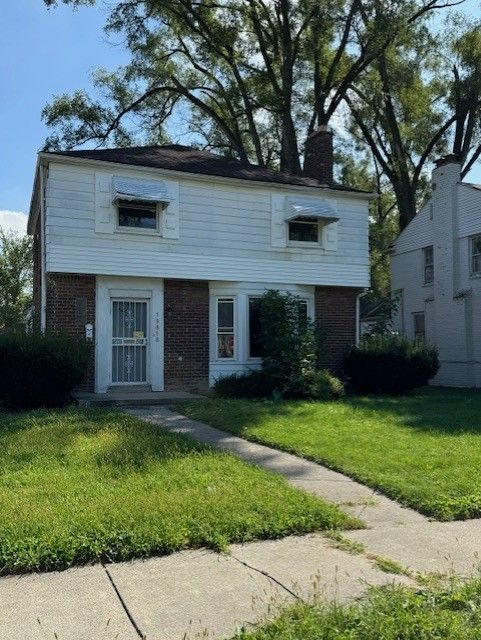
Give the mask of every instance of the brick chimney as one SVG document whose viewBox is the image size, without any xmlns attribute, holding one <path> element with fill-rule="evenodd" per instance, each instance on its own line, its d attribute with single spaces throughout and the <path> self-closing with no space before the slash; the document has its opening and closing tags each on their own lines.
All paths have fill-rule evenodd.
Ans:
<svg viewBox="0 0 481 640">
<path fill-rule="evenodd" d="M 303 174 L 307 177 L 315 179 L 324 184 L 331 184 L 333 181 L 333 130 L 328 126 L 322 125 L 310 134 L 306 140 L 305 144 L 304 159 L 304 167 Z"/>
</svg>

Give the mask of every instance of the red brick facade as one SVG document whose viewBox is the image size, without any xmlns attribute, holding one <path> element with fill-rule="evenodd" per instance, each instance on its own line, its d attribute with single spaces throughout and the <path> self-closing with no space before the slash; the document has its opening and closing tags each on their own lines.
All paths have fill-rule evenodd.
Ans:
<svg viewBox="0 0 481 640">
<path fill-rule="evenodd" d="M 166 390 L 186 390 L 205 389 L 208 385 L 209 363 L 209 290 L 207 281 L 173 280 L 164 280 L 164 377 Z"/>
<path fill-rule="evenodd" d="M 304 175 L 319 181 L 324 184 L 331 184 L 333 181 L 333 132 L 329 127 L 321 126 L 312 133 L 307 139 L 305 144 Z"/>
<path fill-rule="evenodd" d="M 91 323 L 95 328 L 95 315 L 96 281 L 95 276 L 89 275 L 63 274 L 49 274 L 47 278 L 46 323 L 47 330 L 64 332 L 73 337 L 85 338 L 85 323 Z M 95 377 L 94 354 L 92 349 L 92 358 L 82 386 L 83 389 L 93 390 Z"/>
<path fill-rule="evenodd" d="M 316 322 L 323 332 L 323 349 L 324 357 L 321 362 L 322 366 L 327 368 L 337 375 L 342 374 L 344 356 L 348 348 L 355 342 L 356 334 L 356 299 L 361 290 L 356 288 L 328 287 L 317 286 L 315 290 L 315 316 Z"/>
</svg>

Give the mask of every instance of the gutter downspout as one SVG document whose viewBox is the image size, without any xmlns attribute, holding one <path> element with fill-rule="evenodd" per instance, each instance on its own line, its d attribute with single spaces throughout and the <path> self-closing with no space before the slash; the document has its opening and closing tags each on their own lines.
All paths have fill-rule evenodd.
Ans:
<svg viewBox="0 0 481 640">
<path fill-rule="evenodd" d="M 365 296 L 370 290 L 366 288 L 358 294 L 356 298 L 356 331 L 355 342 L 358 346 L 360 339 L 361 335 L 360 326 L 360 302 L 361 298 Z"/>
<path fill-rule="evenodd" d="M 44 174 L 45 168 L 41 163 L 39 168 L 40 178 L 40 238 L 41 260 L 41 292 L 40 327 L 42 332 L 45 332 L 46 328 L 46 252 L 45 229 L 45 203 Z"/>
</svg>

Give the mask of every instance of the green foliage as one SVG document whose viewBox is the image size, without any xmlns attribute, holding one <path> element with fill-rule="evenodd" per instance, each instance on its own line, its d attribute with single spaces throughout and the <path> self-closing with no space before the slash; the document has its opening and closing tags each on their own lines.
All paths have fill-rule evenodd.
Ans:
<svg viewBox="0 0 481 640">
<path fill-rule="evenodd" d="M 437 349 L 420 341 L 410 339 L 404 336 L 392 334 L 367 336 L 356 346 L 352 347 L 345 360 L 345 370 L 355 391 L 362 393 L 385 393 L 394 395 L 407 393 L 418 387 L 426 385 L 439 369 L 439 363 Z"/>
<path fill-rule="evenodd" d="M 12 232 L 7 233 L 0 226 L 0 330 L 25 327 L 27 320 L 27 313 L 31 304 L 32 268 L 32 247 L 31 238 L 27 236 L 20 236 Z"/>
<path fill-rule="evenodd" d="M 415 591 L 407 587 L 397 586 L 370 589 L 366 600 L 341 606 L 336 603 L 328 603 L 320 599 L 314 604 L 298 603 L 284 609 L 278 618 L 253 631 L 241 631 L 234 637 L 238 640 L 479 640 L 481 623 L 481 578 L 468 581 L 452 581 L 451 584 Z"/>
<path fill-rule="evenodd" d="M 76 564 L 98 561 L 112 561 L 166 554 L 187 547 L 207 547 L 224 550 L 230 542 L 243 542 L 258 538 L 274 538 L 316 530 L 356 526 L 358 522 L 342 513 L 338 508 L 292 487 L 281 477 L 245 463 L 235 457 L 197 444 L 182 436 L 172 434 L 119 412 L 69 409 L 61 411 L 42 411 L 0 415 L 0 573 L 61 569 Z"/>
<path fill-rule="evenodd" d="M 481 394 L 476 390 L 427 388 L 409 396 L 347 397 L 337 402 L 262 402 L 235 400 L 202 400 L 182 406 L 182 411 L 191 417 L 248 439 L 279 448 L 315 461 L 346 474 L 400 502 L 438 520 L 451 520 L 481 517 L 481 478 L 478 471 L 481 466 Z"/>
<path fill-rule="evenodd" d="M 306 373 L 314 371 L 317 359 L 317 346 L 315 328 L 313 324 L 303 312 L 299 297 L 289 293 L 282 293 L 276 290 L 268 290 L 259 300 L 261 335 L 260 339 L 262 351 L 263 369 L 273 380 L 282 395 L 296 394 L 302 384 L 302 378 Z"/>
<path fill-rule="evenodd" d="M 90 346 L 83 341 L 61 335 L 45 334 L 38 332 L 27 333 L 21 332 L 8 332 L 0 335 L 0 371 L 2 371 L 2 381 L 0 387 L 0 404 L 12 409 L 19 409 L 62 406 L 68 402 L 71 390 L 82 381 L 90 356 Z"/>
</svg>

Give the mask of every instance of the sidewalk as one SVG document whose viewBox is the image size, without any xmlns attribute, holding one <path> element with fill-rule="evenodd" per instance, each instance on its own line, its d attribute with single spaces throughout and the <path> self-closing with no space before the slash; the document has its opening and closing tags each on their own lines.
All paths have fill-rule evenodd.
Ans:
<svg viewBox="0 0 481 640">
<path fill-rule="evenodd" d="M 0 582 L 0 638 L 11 640 L 114 640 L 133 640 L 144 637 L 150 640 L 219 639 L 231 637 L 239 626 L 252 624 L 274 611 L 276 605 L 309 596 L 315 590 L 328 599 L 344 601 L 360 597 L 368 584 L 379 585 L 410 580 L 381 572 L 366 555 L 353 555 L 335 548 L 320 533 L 304 536 L 232 546 L 229 556 L 205 550 L 184 551 L 170 556 L 134 562 L 76 568 L 64 572 L 2 578 Z M 247 441 L 203 424 L 194 422 L 163 407 L 154 406 L 126 410 L 132 415 L 231 452 L 248 461 L 285 476 L 293 485 L 337 503 L 346 511 L 362 518 L 369 528 L 365 530 L 345 532 L 346 537 L 363 543 L 367 552 L 388 557 L 413 570 L 472 573 L 478 561 L 477 553 L 481 548 L 481 520 L 449 523 L 430 522 L 427 518 L 388 499 L 344 476 L 301 458 Z"/>
</svg>

